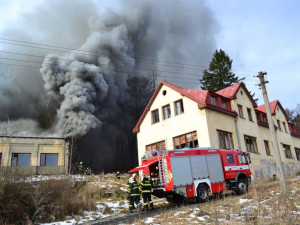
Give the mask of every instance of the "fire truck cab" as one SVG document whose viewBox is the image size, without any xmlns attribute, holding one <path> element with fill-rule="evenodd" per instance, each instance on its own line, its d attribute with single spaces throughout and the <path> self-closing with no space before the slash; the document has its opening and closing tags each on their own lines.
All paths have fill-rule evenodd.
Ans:
<svg viewBox="0 0 300 225">
<path fill-rule="evenodd" d="M 222 193 L 225 190 L 233 190 L 238 194 L 242 194 L 246 193 L 251 182 L 251 173 L 249 165 L 250 161 L 249 154 L 236 150 L 221 150 L 213 148 L 194 148 L 192 149 L 160 150 L 155 150 L 147 151 L 145 155 L 142 159 L 142 165 L 130 170 L 129 173 L 140 171 L 144 174 L 148 175 L 153 184 L 152 193 L 153 195 L 161 198 L 166 197 L 168 201 L 178 203 L 184 199 L 195 199 L 199 202 L 205 202 L 210 193 L 217 195 Z"/>
</svg>

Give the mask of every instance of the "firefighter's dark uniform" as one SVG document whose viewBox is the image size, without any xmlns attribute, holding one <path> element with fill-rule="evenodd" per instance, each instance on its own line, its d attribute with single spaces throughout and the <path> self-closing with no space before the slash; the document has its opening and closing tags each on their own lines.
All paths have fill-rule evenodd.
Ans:
<svg viewBox="0 0 300 225">
<path fill-rule="evenodd" d="M 144 210 L 148 210 L 148 206 L 149 204 L 152 210 L 153 208 L 153 201 L 151 199 L 151 192 L 152 184 L 150 180 L 149 181 L 148 177 L 144 177 L 140 185 L 142 190 L 142 194 L 144 205 L 143 211 Z"/>
<path fill-rule="evenodd" d="M 80 164 L 78 166 L 79 174 L 83 174 L 84 173 L 84 169 L 81 161 Z"/>
<path fill-rule="evenodd" d="M 139 207 L 142 208 L 142 203 L 140 203 L 140 198 L 139 185 L 136 181 L 135 179 L 131 182 L 130 187 L 130 197 L 129 208 L 129 212 L 133 212 L 132 211 L 134 207 L 134 203 L 135 204 Z"/>
</svg>

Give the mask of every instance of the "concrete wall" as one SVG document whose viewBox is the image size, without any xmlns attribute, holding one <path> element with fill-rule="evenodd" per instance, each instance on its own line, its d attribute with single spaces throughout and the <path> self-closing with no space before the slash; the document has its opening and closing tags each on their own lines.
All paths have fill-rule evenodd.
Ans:
<svg viewBox="0 0 300 225">
<path fill-rule="evenodd" d="M 2 154 L 1 163 L 1 170 L 9 170 L 12 172 L 25 175 L 32 174 L 63 174 L 68 172 L 68 144 L 65 139 L 59 138 L 47 138 L 29 137 L 31 138 L 23 137 L 0 137 L 0 153 Z M 30 166 L 12 166 L 12 153 L 30 153 Z M 58 154 L 58 159 L 57 166 L 40 166 L 40 158 L 42 153 L 54 153 Z"/>
</svg>

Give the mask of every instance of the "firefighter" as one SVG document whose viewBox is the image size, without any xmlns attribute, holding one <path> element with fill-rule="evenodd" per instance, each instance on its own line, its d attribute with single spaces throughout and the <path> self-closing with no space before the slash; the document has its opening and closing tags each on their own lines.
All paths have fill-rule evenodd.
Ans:
<svg viewBox="0 0 300 225">
<path fill-rule="evenodd" d="M 81 174 L 81 176 L 84 172 L 84 168 L 82 162 L 80 162 L 78 166 L 79 174 Z"/>
<path fill-rule="evenodd" d="M 130 199 L 129 208 L 129 212 L 131 213 L 133 209 L 135 204 L 141 209 L 142 209 L 142 203 L 140 203 L 140 199 L 139 184 L 137 182 L 137 178 L 136 174 L 133 174 L 133 175 L 130 186 L 130 196 L 129 201 Z"/>
<path fill-rule="evenodd" d="M 117 171 L 116 176 L 116 180 L 120 180 L 121 175 L 120 175 L 119 171 Z"/>
<path fill-rule="evenodd" d="M 130 185 L 133 181 L 133 174 L 129 179 L 127 183 L 128 185 L 128 191 L 127 191 L 129 203 L 129 205 L 132 200 L 130 199 L 133 197 L 130 196 L 131 190 L 130 189 Z M 133 209 L 135 209 L 135 207 L 133 204 Z"/>
<path fill-rule="evenodd" d="M 91 173 L 91 168 L 89 167 L 87 167 L 84 174 L 87 175 L 91 175 L 92 171 Z"/>
<path fill-rule="evenodd" d="M 148 206 L 149 204 L 152 210 L 153 208 L 153 201 L 151 199 L 151 193 L 152 183 L 149 179 L 147 174 L 143 174 L 143 179 L 140 185 L 142 192 L 142 196 L 144 204 L 143 211 L 147 211 L 148 210 Z"/>
</svg>

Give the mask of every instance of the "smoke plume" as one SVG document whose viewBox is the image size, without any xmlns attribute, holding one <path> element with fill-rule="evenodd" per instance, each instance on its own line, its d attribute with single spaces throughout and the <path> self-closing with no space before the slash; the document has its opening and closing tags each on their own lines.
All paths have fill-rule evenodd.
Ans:
<svg viewBox="0 0 300 225">
<path fill-rule="evenodd" d="M 120 152 L 120 137 L 133 128 L 127 126 L 124 117 L 127 103 L 131 103 L 132 97 L 129 93 L 128 80 L 134 76 L 143 76 L 154 73 L 161 79 L 165 79 L 178 85 L 192 88 L 199 87 L 199 83 L 188 82 L 190 69 L 183 65 L 188 64 L 204 65 L 208 64 L 210 56 L 215 49 L 214 35 L 218 27 L 211 12 L 205 5 L 205 1 L 166 0 L 162 1 L 136 0 L 116 1 L 105 6 L 93 1 L 53 0 L 55 1 L 45 1 L 35 7 L 32 11 L 22 15 L 18 25 L 12 25 L 6 28 L 2 35 L 29 42 L 40 43 L 51 43 L 51 46 L 75 46 L 73 50 L 64 48 L 43 49 L 2 45 L 2 50 L 9 51 L 14 51 L 18 50 L 29 55 L 38 53 L 44 57 L 40 70 L 34 69 L 30 71 L 18 68 L 14 72 L 13 77 L 17 82 L 4 85 L 5 79 L 0 84 L 0 108 L 5 108 L 5 112 L 0 113 L 0 130 L 7 130 L 7 115 L 11 115 L 17 124 L 19 119 L 23 117 L 22 126 L 29 121 L 39 120 L 41 114 L 46 117 L 41 119 L 47 125 L 28 123 L 37 128 L 30 131 L 25 129 L 31 136 L 42 132 L 38 129 L 45 128 L 49 135 L 69 137 L 82 137 L 79 145 L 80 155 L 93 166 L 107 170 L 112 169 L 116 161 L 107 159 L 115 159 Z M 23 102 L 23 111 L 15 110 L 16 104 L 20 106 Z M 180 62 L 180 66 L 166 62 Z M 49 18 L 45 17 L 46 12 L 50 12 Z M 23 59 L 30 56 L 18 56 Z M 184 82 L 180 85 L 178 78 Z M 130 154 L 134 150 L 127 149 Z M 201 72 L 197 71 L 200 79 Z"/>
</svg>

